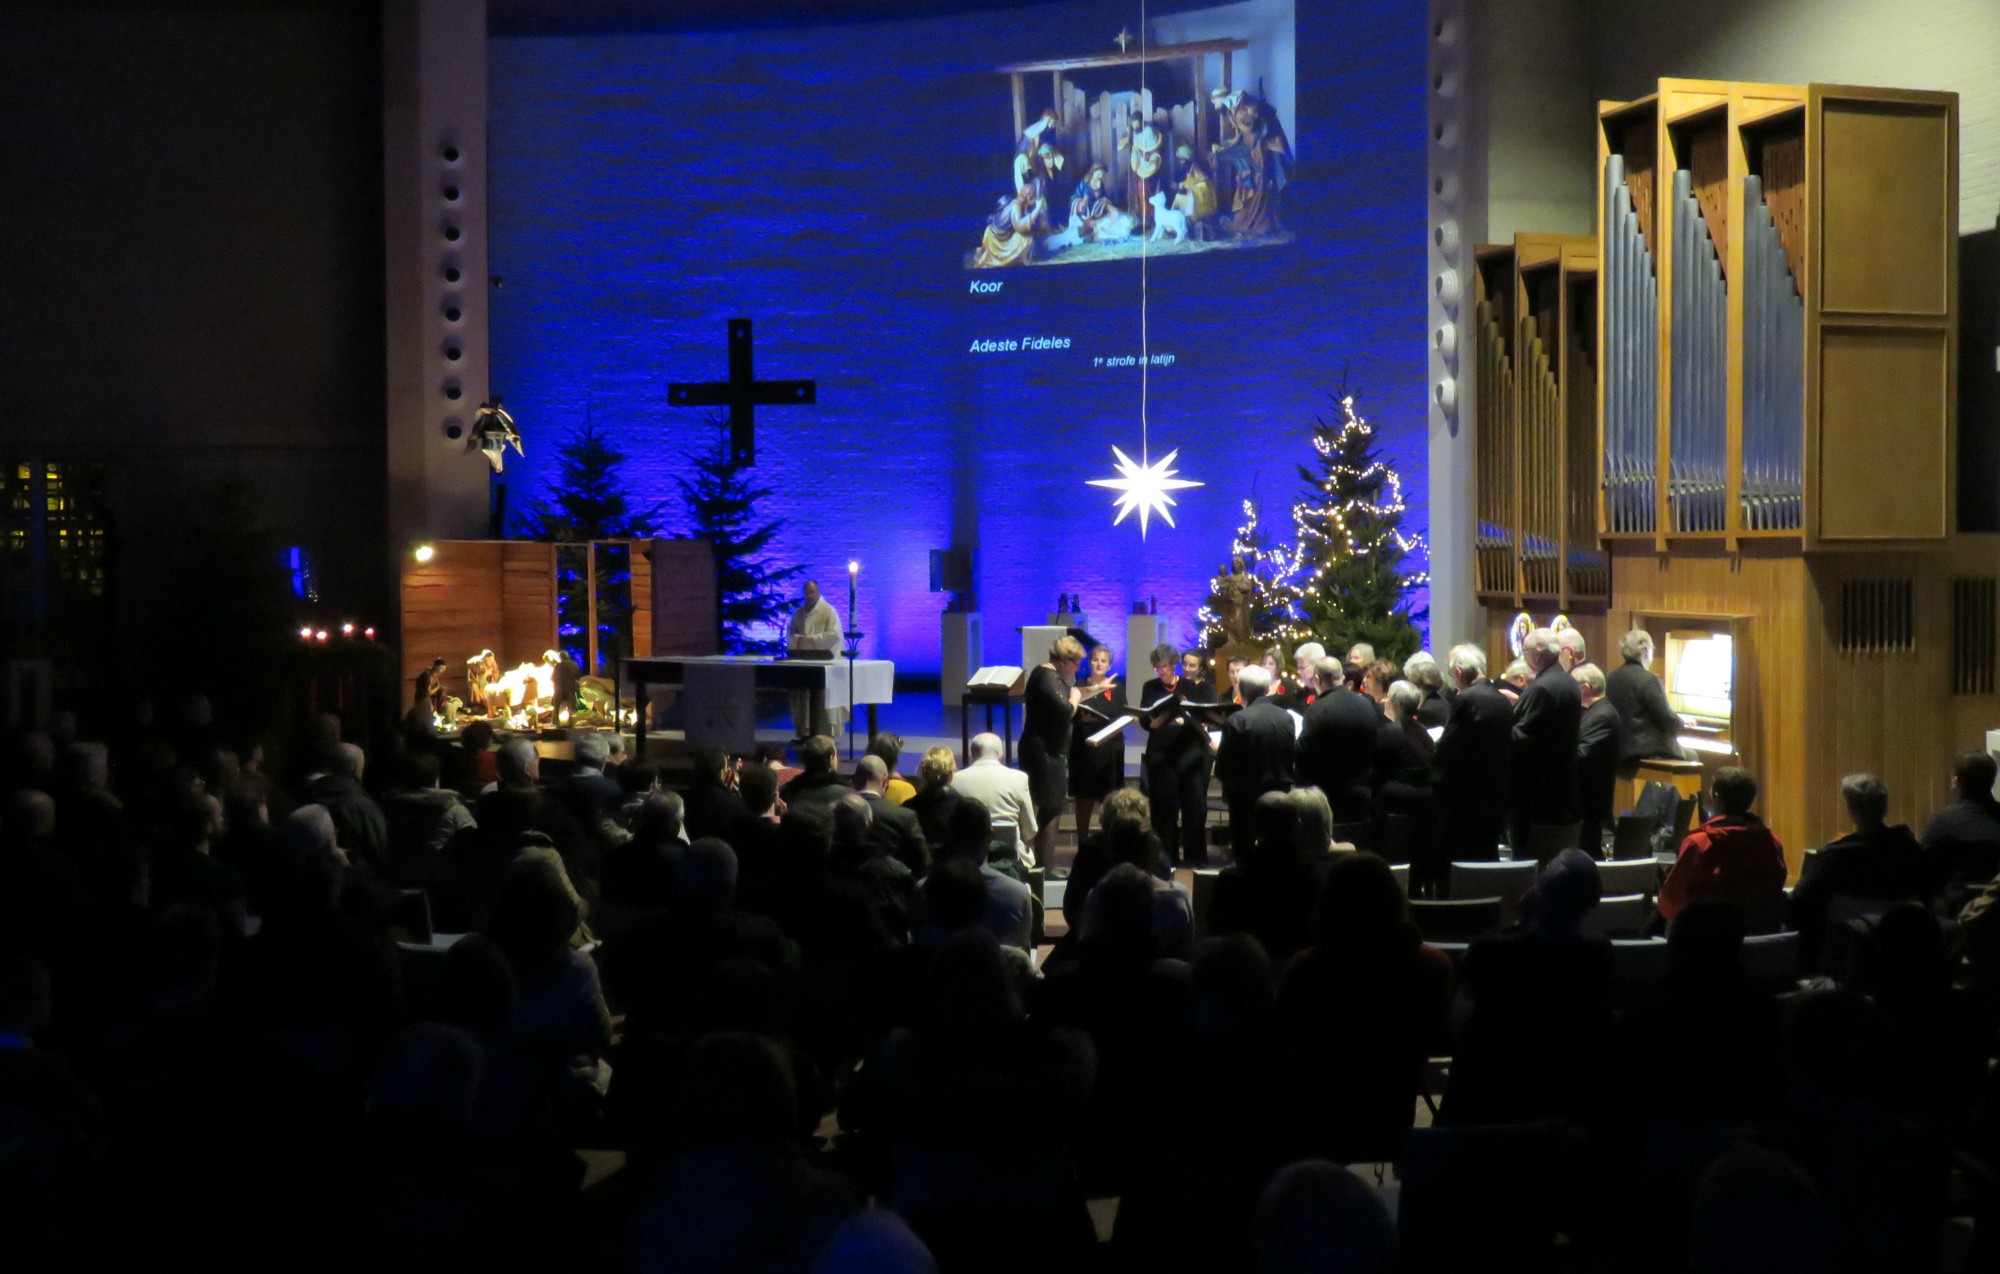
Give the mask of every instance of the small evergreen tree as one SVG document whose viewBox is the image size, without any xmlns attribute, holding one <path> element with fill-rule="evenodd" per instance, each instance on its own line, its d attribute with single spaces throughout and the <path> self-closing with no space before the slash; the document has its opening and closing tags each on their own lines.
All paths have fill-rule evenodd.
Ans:
<svg viewBox="0 0 2000 1274">
<path fill-rule="evenodd" d="M 560 544 L 583 544 L 591 541 L 648 539 L 655 537 L 664 502 L 636 512 L 621 473 L 627 456 L 587 421 L 557 446 L 557 471 L 537 495 L 523 501 L 515 518 L 515 533 L 522 538 Z M 601 547 L 595 557 L 595 580 L 586 587 L 582 551 L 557 551 L 558 627 L 561 642 L 586 675 L 608 670 L 629 648 L 633 609 L 629 555 L 624 551 Z M 596 592 L 599 666 L 590 668 L 583 634 L 588 622 L 590 592 Z"/>
<path fill-rule="evenodd" d="M 710 542 L 716 570 L 718 617 L 725 652 L 771 654 L 783 652 L 784 637 L 753 639 L 750 630 L 774 624 L 782 628 L 794 603 L 789 582 L 801 572 L 801 566 L 774 567 L 765 552 L 784 524 L 783 519 L 759 522 L 755 506 L 772 492 L 751 482 L 747 470 L 734 461 L 723 420 L 716 417 L 717 439 L 706 452 L 688 457 L 695 469 L 692 477 L 677 479 L 686 510 L 689 536 Z"/>
<path fill-rule="evenodd" d="M 1250 621 L 1252 639 L 1261 642 L 1275 641 L 1294 624 L 1290 583 L 1294 567 L 1282 547 L 1271 545 L 1269 533 L 1262 527 L 1255 497 L 1243 500 L 1245 520 L 1234 533 L 1231 550 L 1231 562 L 1240 556 L 1254 583 L 1251 596 Z M 1220 617 L 1221 599 L 1212 580 L 1209 596 L 1195 615 L 1197 647 L 1213 651 L 1227 641 Z"/>
<path fill-rule="evenodd" d="M 1420 646 L 1422 638 L 1409 608 L 1411 591 L 1427 583 L 1427 573 L 1407 571 L 1406 559 L 1423 551 L 1421 539 L 1401 532 L 1404 504 L 1399 476 L 1376 454 L 1372 426 L 1355 412 L 1351 394 L 1336 395 L 1341 417 L 1334 425 L 1316 417 L 1313 440 L 1318 464 L 1298 470 L 1307 488 L 1293 510 L 1294 537 L 1288 598 L 1299 617 L 1284 636 L 1322 641 L 1330 651 L 1345 651 L 1354 641 L 1370 642 L 1380 657 L 1400 661 Z"/>
</svg>

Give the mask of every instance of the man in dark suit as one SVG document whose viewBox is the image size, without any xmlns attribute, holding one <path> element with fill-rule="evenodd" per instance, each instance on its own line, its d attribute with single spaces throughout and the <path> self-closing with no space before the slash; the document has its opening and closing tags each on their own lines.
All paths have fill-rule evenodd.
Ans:
<svg viewBox="0 0 2000 1274">
<path fill-rule="evenodd" d="M 1952 914 L 2000 872 L 2000 803 L 1995 797 L 1996 762 L 1992 756 L 1982 751 L 1969 751 L 1955 758 L 1951 783 L 1955 801 L 1933 813 L 1925 826 L 1921 841 L 1931 887 L 1947 914 Z"/>
<path fill-rule="evenodd" d="M 1668 701 L 1662 683 L 1649 669 L 1654 652 L 1652 637 L 1643 629 L 1633 629 L 1619 643 L 1624 663 L 1607 677 L 1606 695 L 1621 718 L 1620 764 L 1628 767 L 1648 757 L 1681 758 L 1685 754 L 1678 741 L 1683 725 Z"/>
<path fill-rule="evenodd" d="M 1182 697 L 1155 715 L 1140 715 L 1140 726 L 1147 734 L 1141 765 L 1150 799 L 1152 826 L 1163 851 L 1176 866 L 1206 866 L 1207 764 L 1210 751 L 1204 724 L 1181 706 L 1183 701 L 1205 702 L 1212 694 L 1209 688 L 1182 675 L 1182 654 L 1172 645 L 1159 645 L 1149 655 L 1156 676 L 1146 682 L 1139 697 L 1142 705 L 1150 705 L 1177 694 Z M 1079 829 L 1080 838 L 1091 829 Z"/>
<path fill-rule="evenodd" d="M 1583 704 L 1577 743 L 1577 805 L 1582 824 L 1580 835 L 1581 847 L 1594 856 L 1599 854 L 1604 831 L 1613 826 L 1615 787 L 1620 755 L 1622 721 L 1616 709 L 1605 696 L 1607 678 L 1597 665 L 1585 662 L 1572 670 Z"/>
<path fill-rule="evenodd" d="M 889 776 L 887 765 L 878 756 L 868 755 L 857 760 L 855 774 L 856 789 L 869 806 L 872 814 L 869 835 L 883 853 L 907 866 L 914 875 L 921 876 L 928 871 L 931 860 L 924 831 L 916 813 L 890 802 L 886 794 Z"/>
<path fill-rule="evenodd" d="M 1509 764 L 1514 708 L 1486 676 L 1486 657 L 1478 646 L 1468 643 L 1452 648 L 1447 658 L 1447 671 L 1458 689 L 1434 755 L 1436 804 L 1442 815 L 1441 849 L 1443 861 L 1490 861 L 1498 859 L 1497 847 L 1506 825 Z"/>
<path fill-rule="evenodd" d="M 1842 779 L 1841 794 L 1854 830 L 1807 855 L 1787 906 L 1787 920 L 1800 934 L 1800 951 L 1807 970 L 1823 969 L 1826 955 L 1825 935 L 1832 903 L 1839 896 L 1883 902 L 1922 900 L 1928 893 L 1923 853 L 1908 826 L 1886 824 L 1889 798 L 1885 783 L 1874 774 L 1854 774 Z"/>
<path fill-rule="evenodd" d="M 1268 791 L 1288 792 L 1293 785 L 1297 743 L 1294 721 L 1280 705 L 1265 698 L 1272 684 L 1269 672 L 1253 664 L 1242 669 L 1237 685 L 1245 706 L 1223 723 L 1215 768 L 1228 807 L 1232 853 L 1240 862 L 1254 835 L 1253 814 L 1257 799 Z"/>
<path fill-rule="evenodd" d="M 1322 656 L 1318 670 L 1320 684 L 1329 688 L 1304 712 L 1304 726 L 1298 740 L 1298 781 L 1321 789 L 1332 804 L 1336 821 L 1355 822 L 1370 818 L 1374 759 L 1378 731 L 1385 723 L 1379 707 L 1370 697 L 1348 688 L 1338 662 Z"/>
<path fill-rule="evenodd" d="M 1538 628 L 1529 634 L 1523 656 L 1533 677 L 1516 706 L 1512 737 L 1510 788 L 1510 839 L 1518 855 L 1525 850 L 1533 827 L 1538 824 L 1564 824 L 1576 817 L 1577 752 L 1582 703 L 1577 684 L 1559 662 L 1560 646 L 1555 632 Z"/>
</svg>

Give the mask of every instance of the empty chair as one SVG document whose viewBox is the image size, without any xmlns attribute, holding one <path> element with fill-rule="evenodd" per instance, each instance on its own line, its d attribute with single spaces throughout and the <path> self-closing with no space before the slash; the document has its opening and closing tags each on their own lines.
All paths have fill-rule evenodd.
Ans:
<svg viewBox="0 0 2000 1274">
<path fill-rule="evenodd" d="M 1660 877 L 1659 863 L 1649 855 L 1635 860 L 1613 860 L 1599 863 L 1598 868 L 1601 887 L 1607 897 L 1637 893 L 1650 895 L 1657 895 Z"/>
<path fill-rule="evenodd" d="M 1632 938 L 1640 935 L 1655 913 L 1651 900 L 1643 893 L 1604 897 L 1592 911 L 1586 923 L 1589 928 L 1602 935 L 1613 938 Z"/>
<path fill-rule="evenodd" d="M 1659 821 L 1651 815 L 1629 813 L 1618 817 L 1612 851 L 1612 860 L 1628 860 L 1644 858 L 1650 861 L 1655 853 L 1654 838 L 1659 828 Z"/>
<path fill-rule="evenodd" d="M 1498 896 L 1446 900 L 1410 900 L 1410 916 L 1426 941 L 1466 941 L 1497 929 L 1502 922 L 1504 903 Z"/>
<path fill-rule="evenodd" d="M 1374 850 L 1376 843 L 1375 829 L 1372 822 L 1366 821 L 1336 823 L 1332 829 L 1332 836 L 1335 843 L 1350 844 L 1361 850 Z"/>
<path fill-rule="evenodd" d="M 1406 898 L 1409 896 L 1410 878 L 1410 865 L 1407 863 L 1391 864 L 1391 873 L 1402 890 Z"/>
<path fill-rule="evenodd" d="M 1613 939 L 1613 980 L 1619 989 L 1626 992 L 1650 990 L 1664 984 L 1668 969 L 1668 942 L 1662 938 L 1645 939 Z"/>
<path fill-rule="evenodd" d="M 1521 896 L 1534 886 L 1538 873 L 1537 865 L 1529 860 L 1504 863 L 1474 862 L 1455 862 L 1450 865 L 1450 898 L 1499 897 L 1503 902 L 1503 920 L 1513 916 Z"/>
<path fill-rule="evenodd" d="M 1516 859 L 1528 858 L 1542 865 L 1565 849 L 1580 847 L 1581 822 L 1571 822 L 1562 824 L 1533 824 L 1529 830 L 1527 846 L 1515 846 Z"/>
<path fill-rule="evenodd" d="M 1771 989 L 1784 989 L 1797 980 L 1800 956 L 1800 934 L 1794 931 L 1746 936 L 1742 949 L 1744 969 L 1751 981 Z"/>
</svg>

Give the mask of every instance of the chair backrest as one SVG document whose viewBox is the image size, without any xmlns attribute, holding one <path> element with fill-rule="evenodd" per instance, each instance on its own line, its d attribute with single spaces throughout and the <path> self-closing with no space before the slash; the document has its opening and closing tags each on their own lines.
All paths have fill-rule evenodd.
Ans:
<svg viewBox="0 0 2000 1274">
<path fill-rule="evenodd" d="M 1612 855 L 1614 860 L 1629 860 L 1644 857 L 1650 861 L 1654 852 L 1654 837 L 1660 826 L 1660 820 L 1651 814 L 1630 813 L 1619 816 L 1616 825 Z"/>
<path fill-rule="evenodd" d="M 1612 860 L 1598 863 L 1598 869 L 1602 891 L 1606 896 L 1617 896 L 1636 893 L 1650 895 L 1657 894 L 1660 877 L 1660 866 L 1654 858 L 1648 855 L 1634 860 Z"/>
<path fill-rule="evenodd" d="M 1502 862 L 1454 862 L 1450 864 L 1449 889 L 1451 898 L 1472 898 L 1497 897 L 1503 900 L 1503 917 L 1514 914 L 1521 896 L 1534 885 L 1538 874 L 1536 864 L 1530 861 Z"/>
<path fill-rule="evenodd" d="M 1206 917 L 1211 904 L 1217 880 L 1221 873 L 1219 869 L 1196 869 L 1191 874 L 1191 902 L 1195 937 L 1206 936 L 1207 929 Z"/>
<path fill-rule="evenodd" d="M 1664 938 L 1613 940 L 1613 982 L 1622 990 L 1643 990 L 1665 983 L 1668 967 L 1667 958 L 1668 942 Z"/>
<path fill-rule="evenodd" d="M 1801 950 L 1801 935 L 1794 930 L 1746 937 L 1743 948 L 1744 970 L 1753 982 L 1776 988 L 1793 982 L 1797 979 Z"/>
<path fill-rule="evenodd" d="M 1516 847 L 1516 858 L 1531 858 L 1538 864 L 1545 863 L 1563 850 L 1578 847 L 1581 836 L 1581 822 L 1570 822 L 1562 824 L 1534 824 L 1529 828 L 1527 847 Z"/>
<path fill-rule="evenodd" d="M 1369 821 L 1335 823 L 1332 829 L 1332 837 L 1335 842 L 1351 844 L 1362 850 L 1374 850 L 1376 843 L 1375 825 Z"/>
<path fill-rule="evenodd" d="M 1695 796 L 1682 796 L 1678 804 L 1673 830 L 1671 849 L 1678 850 L 1680 841 L 1690 833 L 1696 822 L 1700 805 L 1699 798 Z"/>
<path fill-rule="evenodd" d="M 1411 917 L 1426 941 L 1464 941 L 1494 931 L 1503 923 L 1504 903 L 1499 896 L 1445 900 L 1412 899 L 1409 904 Z"/>
<path fill-rule="evenodd" d="M 1608 937 L 1638 937 L 1653 917 L 1655 909 L 1651 900 L 1642 892 L 1626 895 L 1604 897 L 1588 916 L 1585 924 L 1596 932 Z"/>
<path fill-rule="evenodd" d="M 1411 869 L 1409 863 L 1391 864 L 1391 873 L 1407 899 L 1409 893 L 1410 873 Z"/>
</svg>

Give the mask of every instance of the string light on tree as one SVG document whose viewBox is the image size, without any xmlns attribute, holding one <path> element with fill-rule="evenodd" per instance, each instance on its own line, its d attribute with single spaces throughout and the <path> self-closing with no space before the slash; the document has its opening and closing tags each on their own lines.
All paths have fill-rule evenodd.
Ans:
<svg viewBox="0 0 2000 1274">
<path fill-rule="evenodd" d="M 1269 533 L 1261 526 L 1259 509 L 1255 499 L 1245 499 L 1242 504 L 1245 520 L 1236 530 L 1231 547 L 1231 560 L 1240 558 L 1253 583 L 1249 615 L 1252 632 L 1282 638 L 1297 630 L 1297 618 L 1292 609 L 1294 593 L 1293 580 L 1297 567 L 1296 556 L 1288 549 L 1271 545 Z M 1196 613 L 1197 646 L 1215 649 L 1226 640 L 1217 597 L 1214 592 Z"/>
</svg>

